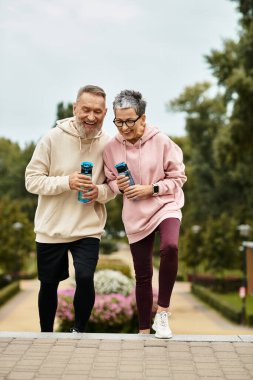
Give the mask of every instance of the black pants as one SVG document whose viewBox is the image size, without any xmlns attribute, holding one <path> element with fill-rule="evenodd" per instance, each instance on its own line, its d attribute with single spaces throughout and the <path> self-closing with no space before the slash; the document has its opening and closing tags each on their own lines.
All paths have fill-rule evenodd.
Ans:
<svg viewBox="0 0 253 380">
<path fill-rule="evenodd" d="M 73 242 L 52 244 L 44 243 L 36 243 L 37 251 L 38 277 L 41 283 L 38 300 L 40 323 L 42 332 L 52 332 L 58 303 L 57 291 L 59 282 L 69 277 L 68 268 L 68 250 L 72 254 L 75 271 L 76 289 L 74 297 L 74 301 L 75 321 L 74 325 L 80 332 L 84 332 L 92 310 L 95 300 L 95 294 L 93 278 L 98 259 L 99 245 L 99 239 L 95 238 L 84 238 Z"/>
</svg>

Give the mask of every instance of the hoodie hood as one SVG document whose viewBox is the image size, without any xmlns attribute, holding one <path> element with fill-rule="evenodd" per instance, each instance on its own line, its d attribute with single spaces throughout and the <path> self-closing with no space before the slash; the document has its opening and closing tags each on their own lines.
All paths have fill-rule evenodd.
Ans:
<svg viewBox="0 0 253 380">
<path fill-rule="evenodd" d="M 90 144 L 90 148 L 89 151 L 91 151 L 94 140 L 99 138 L 103 135 L 103 131 L 101 129 L 97 134 L 97 135 L 91 138 L 87 138 L 82 136 L 81 137 L 77 128 L 76 128 L 74 124 L 75 120 L 75 116 L 73 117 L 67 118 L 60 120 L 56 121 L 56 126 L 66 133 L 71 135 L 77 138 L 79 142 L 79 148 L 81 151 L 82 145 L 82 143 L 86 144 Z"/>
</svg>

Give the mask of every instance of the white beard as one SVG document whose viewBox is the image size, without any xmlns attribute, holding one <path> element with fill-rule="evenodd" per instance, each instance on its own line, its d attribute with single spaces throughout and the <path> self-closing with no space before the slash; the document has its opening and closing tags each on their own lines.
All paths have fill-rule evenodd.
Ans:
<svg viewBox="0 0 253 380">
<path fill-rule="evenodd" d="M 76 116 L 76 120 L 74 124 L 76 129 L 77 130 L 80 137 L 86 139 L 91 139 L 95 137 L 100 131 L 102 127 L 102 125 L 97 125 L 93 127 L 91 126 L 90 128 L 85 126 Z"/>
</svg>

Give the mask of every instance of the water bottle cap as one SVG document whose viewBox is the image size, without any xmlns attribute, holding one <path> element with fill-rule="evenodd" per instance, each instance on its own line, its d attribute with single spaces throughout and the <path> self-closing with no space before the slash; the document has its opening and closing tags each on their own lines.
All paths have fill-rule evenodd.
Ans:
<svg viewBox="0 0 253 380">
<path fill-rule="evenodd" d="M 85 161 L 81 163 L 81 166 L 89 166 L 93 167 L 93 163 L 88 161 Z"/>
</svg>

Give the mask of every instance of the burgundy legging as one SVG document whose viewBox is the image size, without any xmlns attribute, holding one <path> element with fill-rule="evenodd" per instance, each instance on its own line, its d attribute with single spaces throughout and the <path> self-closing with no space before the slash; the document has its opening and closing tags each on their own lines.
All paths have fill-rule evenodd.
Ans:
<svg viewBox="0 0 253 380">
<path fill-rule="evenodd" d="M 160 256 L 159 279 L 158 305 L 165 308 L 169 307 L 171 295 L 176 278 L 178 266 L 178 244 L 180 225 L 179 219 L 173 218 L 168 218 L 161 222 L 155 231 L 143 239 L 130 245 L 130 247 L 133 258 L 136 280 L 136 299 L 138 312 L 139 326 L 139 330 L 150 329 L 153 300 L 152 281 L 153 270 L 152 255 L 154 240 L 156 231 L 159 231 L 160 237 Z"/>
</svg>

